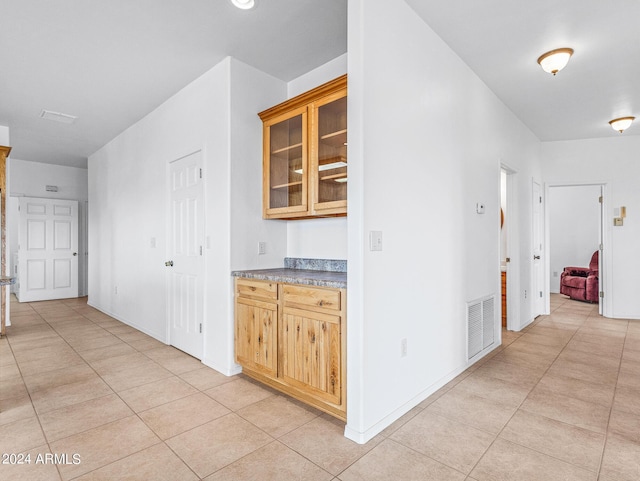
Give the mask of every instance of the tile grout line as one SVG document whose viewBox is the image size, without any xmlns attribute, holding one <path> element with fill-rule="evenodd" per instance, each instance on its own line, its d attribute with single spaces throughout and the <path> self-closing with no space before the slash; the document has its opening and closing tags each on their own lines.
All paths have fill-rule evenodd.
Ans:
<svg viewBox="0 0 640 481">
<path fill-rule="evenodd" d="M 33 399 L 27 385 L 24 380 L 24 376 L 21 369 L 19 364 L 15 356 L 15 353 L 8 336 L 6 336 L 8 345 L 20 374 L 21 381 L 23 382 L 32 409 L 39 426 L 46 445 L 48 451 L 51 453 L 53 452 L 50 442 L 41 422 L 40 416 L 33 403 Z M 60 480 L 63 480 L 59 465 L 56 464 L 55 467 L 58 474 Z M 34 309 L 34 311 L 38 316 L 43 321 L 48 324 L 46 320 Z M 34 449 L 39 446 L 35 446 L 27 449 Z M 56 331 L 56 335 L 60 336 Z"/>
<path fill-rule="evenodd" d="M 598 480 L 602 473 L 602 468 L 604 460 L 604 456 L 608 442 L 609 434 L 610 429 L 609 428 L 611 421 L 612 416 L 615 403 L 616 394 L 618 389 L 618 382 L 620 377 L 620 373 L 622 365 L 622 361 L 624 353 L 624 347 L 626 343 L 629 327 L 628 321 L 627 323 L 627 327 L 625 331 L 625 341 L 623 342 L 623 346 L 618 366 L 618 371 L 616 379 L 616 383 L 614 389 L 612 401 L 609 410 L 609 414 L 607 420 L 607 426 L 605 430 L 603 446 L 602 451 L 599 462 L 597 473 Z"/>
<path fill-rule="evenodd" d="M 156 432 L 140 417 L 140 413 L 153 409 L 160 406 L 168 404 L 177 400 L 183 399 L 191 395 L 186 395 L 182 397 L 162 404 L 148 409 L 143 411 L 137 412 L 123 399 L 121 397 L 118 392 L 117 392 L 110 387 L 118 397 L 120 399 L 127 405 L 138 418 L 142 422 L 143 422 L 146 427 L 151 430 L 156 437 L 160 440 L 160 443 L 164 444 L 169 450 L 175 454 L 178 459 L 191 471 L 193 472 L 198 479 L 202 479 L 184 459 L 176 452 L 175 452 L 167 442 L 170 439 L 196 429 L 211 421 L 206 422 L 202 424 L 200 424 L 169 438 L 165 439 L 160 438 Z M 304 456 L 283 443 L 279 439 L 274 437 L 265 431 L 261 428 L 245 418 L 230 407 L 223 404 L 219 401 L 212 398 L 210 398 L 217 402 L 222 406 L 229 410 L 230 412 L 215 419 L 220 419 L 231 414 L 235 414 L 237 416 L 250 424 L 263 432 L 273 440 L 269 444 L 274 442 L 278 442 L 287 448 L 291 450 L 310 462 L 311 462 L 319 468 L 326 472 L 323 468 L 315 463 Z M 128 455 L 122 458 L 113 461 L 103 466 L 99 467 L 94 470 L 90 471 L 91 472 L 98 470 L 115 463 L 120 461 L 137 453 L 149 448 L 144 448 L 144 449 Z M 176 377 L 193 387 L 200 393 L 206 396 L 211 397 L 198 387 L 192 385 L 186 381 L 181 378 L 179 374 L 170 371 L 174 377 Z M 161 367 L 163 367 L 153 359 L 148 356 L 142 351 L 137 350 L 136 348 L 125 341 L 120 340 L 125 343 L 141 354 L 145 355 L 148 359 L 152 361 Z M 242 457 L 227 465 L 226 465 L 218 470 L 214 471 L 215 472 L 219 471 L 236 462 L 254 453 L 257 450 L 255 450 L 250 453 L 248 453 Z M 151 382 L 143 384 L 139 386 L 134 387 L 138 387 L 156 382 L 157 381 L 151 381 Z M 106 383 L 100 374 L 94 370 L 99 377 Z M 311 422 L 313 419 L 298 427 L 298 428 Z M 209 476 L 214 473 L 208 473 L 205 477 Z M 264 446 L 261 447 L 257 449 L 262 449 Z M 86 318 L 92 322 L 93 320 Z M 80 476 L 87 474 L 86 472 Z M 192 371 L 184 371 L 186 372 L 190 372 Z M 78 353 L 80 356 L 82 355 Z M 122 321 L 117 321 L 120 322 Z M 137 331 L 140 332 L 142 331 Z M 107 424 L 109 423 L 104 423 Z M 289 433 L 284 433 L 287 434 Z"/>
<path fill-rule="evenodd" d="M 527 395 L 516 408 L 513 414 L 500 430 L 495 436 L 493 440 L 478 460 L 472 467 L 466 477 L 470 477 L 473 471 L 484 457 L 500 436 L 506 427 L 520 409 L 530 394 L 539 384 L 542 379 L 548 372 L 551 367 L 556 361 L 585 322 L 584 321 L 579 328 L 575 330 L 567 342 L 558 353 L 552 362 L 535 384 L 529 391 Z M 598 475 L 598 471 L 595 472 L 548 454 L 544 453 L 532 448 L 509 440 L 504 440 L 512 443 L 543 455 L 548 456 L 559 461 L 578 468 L 586 470 Z M 530 324 L 523 330 L 525 333 L 539 323 L 540 321 L 537 320 Z M 486 432 L 486 431 L 456 420 L 455 421 L 481 431 Z M 519 336 L 508 345 L 510 345 L 517 341 L 522 336 Z M 571 424 L 562 422 L 565 424 L 572 426 Z M 492 435 L 494 433 L 486 433 Z M 600 457 L 602 460 L 602 452 Z"/>
<path fill-rule="evenodd" d="M 507 440 L 507 441 L 538 453 L 552 458 L 575 467 L 594 473 L 597 479 L 599 477 L 605 449 L 609 429 L 608 428 L 615 398 L 615 391 L 617 388 L 617 381 L 614 390 L 614 397 L 609 408 L 609 417 L 607 422 L 607 426 L 603 435 L 604 440 L 602 445 L 602 449 L 600 453 L 599 465 L 596 471 L 592 471 L 582 466 L 579 466 L 551 455 L 539 451 L 530 447 L 522 445 L 516 442 Z M 576 329 L 563 348 L 558 354 L 552 363 L 530 392 L 537 387 L 541 380 L 548 372 L 552 365 L 565 350 L 571 341 L 584 325 L 585 321 L 592 315 L 588 314 L 583 322 L 578 329 Z M 474 466 L 470 472 L 469 477 L 473 470 L 484 456 L 500 435 L 504 429 L 513 417 L 513 415 L 503 427 L 489 447 Z M 556 421 L 569 426 L 578 427 L 574 425 L 540 415 L 543 417 Z M 529 325 L 526 329 L 534 326 L 537 322 Z M 517 412 L 526 399 L 525 398 L 516 411 Z M 619 378 L 620 367 L 619 365 L 618 372 L 618 376 Z M 621 364 L 622 357 L 621 355 L 619 363 Z M 586 429 L 588 431 L 592 431 L 587 429 Z"/>
<path fill-rule="evenodd" d="M 153 434 L 158 438 L 160 442 L 164 442 L 138 415 L 121 397 L 103 378 L 82 356 L 64 337 L 60 332 L 43 317 L 41 313 L 34 309 L 34 310 L 38 315 L 56 334 L 59 337 L 64 341 L 66 345 L 70 347 L 83 361 L 100 379 L 103 382 L 107 385 L 112 392 L 112 394 L 107 394 L 98 398 L 115 395 L 132 411 L 133 415 L 136 415 Z M 31 394 L 27 388 L 27 392 L 37 419 L 41 430 L 47 444 L 47 446 L 50 452 L 52 451 L 51 446 L 51 442 L 45 431 L 42 426 L 40 415 L 33 404 L 33 399 L 31 398 Z M 73 436 L 87 432 L 93 429 L 99 428 L 111 423 L 118 421 L 125 418 L 119 418 L 119 419 L 110 421 L 83 431 L 78 432 L 57 440 L 54 442 L 58 442 Z M 94 471 L 113 463 L 120 461 L 125 458 L 149 448 L 145 448 L 141 450 L 133 453 L 128 454 L 128 455 L 113 461 L 105 465 L 99 467 L 94 470 L 92 470 L 70 479 L 74 479 L 78 477 Z M 80 315 L 93 324 L 108 332 L 105 328 L 96 324 L 95 322 L 84 315 L 78 313 Z M 58 464 L 55 464 L 56 468 L 60 477 L 60 479 L 64 479 L 62 473 Z M 74 383 L 67 383 L 60 386 L 68 385 Z M 79 403 L 75 403 L 70 405 L 71 406 L 75 404 L 81 404 Z M 59 409 L 61 409 L 69 406 L 64 406 Z M 22 377 L 23 382 L 24 384 L 24 377 Z M 75 309 L 71 308 L 73 310 L 77 313 Z M 120 340 L 125 343 L 127 341 Z M 48 412 L 55 411 L 56 410 L 52 410 Z M 187 464 L 187 467 L 191 468 Z M 20 369 L 18 364 L 19 371 Z M 133 346 L 131 346 L 134 350 Z M 15 354 L 14 357 L 15 360 Z M 25 385 L 26 388 L 26 382 Z"/>
</svg>

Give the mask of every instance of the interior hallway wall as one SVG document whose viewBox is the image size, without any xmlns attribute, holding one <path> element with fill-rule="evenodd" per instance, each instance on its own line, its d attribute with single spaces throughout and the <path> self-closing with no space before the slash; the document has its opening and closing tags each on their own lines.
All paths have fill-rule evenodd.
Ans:
<svg viewBox="0 0 640 481">
<path fill-rule="evenodd" d="M 78 265 L 79 296 L 86 295 L 87 244 L 85 219 L 86 215 L 86 202 L 88 198 L 88 173 L 87 169 L 26 161 L 9 158 L 9 182 L 10 186 L 7 209 L 7 226 L 10 272 L 16 274 L 14 258 L 18 251 L 19 222 L 18 197 L 36 197 L 72 200 L 78 201 L 79 235 L 78 247 L 80 255 Z M 46 185 L 53 185 L 59 187 L 57 192 L 46 192 Z"/>
<path fill-rule="evenodd" d="M 349 395 L 347 436 L 360 442 L 367 441 L 467 366 L 466 348 L 466 303 L 491 294 L 500 299 L 499 248 L 500 167 L 501 160 L 517 170 L 517 205 L 513 214 L 519 221 L 519 277 L 522 290 L 530 289 L 531 217 L 532 178 L 540 181 L 538 140 L 403 0 L 355 0 L 349 2 L 349 238 L 348 363 Z M 367 250 L 370 231 L 382 231 L 384 250 L 373 252 Z M 531 320 L 531 304 L 522 294 L 520 319 L 524 326 Z M 401 340 L 407 339 L 407 357 L 401 357 Z M 485 214 L 475 213 L 478 202 L 486 205 Z M 496 317 L 495 324 L 498 333 L 500 320 Z"/>
<path fill-rule="evenodd" d="M 261 124 L 256 114 L 286 96 L 286 84 L 228 57 L 99 150 L 89 158 L 90 242 L 89 300 L 90 304 L 160 340 L 166 341 L 166 304 L 165 263 L 167 252 L 167 171 L 169 162 L 199 150 L 203 153 L 205 194 L 206 244 L 204 255 L 206 277 L 203 362 L 226 374 L 236 373 L 237 367 L 233 361 L 232 268 L 253 268 L 279 265 L 286 253 L 286 224 L 264 221 L 254 207 L 261 197 Z M 272 250 L 259 258 L 250 249 L 266 237 L 272 243 Z"/>
</svg>

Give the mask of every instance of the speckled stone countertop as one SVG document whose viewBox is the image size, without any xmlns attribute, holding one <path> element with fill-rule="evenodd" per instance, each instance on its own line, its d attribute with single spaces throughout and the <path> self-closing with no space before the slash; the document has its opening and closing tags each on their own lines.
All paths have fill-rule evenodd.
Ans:
<svg viewBox="0 0 640 481">
<path fill-rule="evenodd" d="M 280 268 L 253 270 L 233 271 L 231 276 L 271 281 L 278 282 L 336 288 L 347 288 L 346 260 L 329 260 L 290 258 L 285 258 L 284 267 Z"/>
</svg>

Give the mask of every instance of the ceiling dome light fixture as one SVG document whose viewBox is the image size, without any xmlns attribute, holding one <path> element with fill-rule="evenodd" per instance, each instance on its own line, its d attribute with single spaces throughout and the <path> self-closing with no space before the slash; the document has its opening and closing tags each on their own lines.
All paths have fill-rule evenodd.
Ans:
<svg viewBox="0 0 640 481">
<path fill-rule="evenodd" d="M 627 117 L 623 117 L 609 121 L 609 123 L 613 129 L 621 133 L 629 127 L 635 118 L 636 117 L 631 116 Z"/>
<path fill-rule="evenodd" d="M 251 9 L 255 6 L 255 0 L 231 0 L 234 6 L 235 6 L 240 9 L 246 10 Z"/>
<path fill-rule="evenodd" d="M 543 70 L 554 75 L 554 76 L 567 65 L 570 58 L 574 52 L 574 50 L 570 48 L 560 48 L 545 53 L 538 58 L 537 63 L 541 66 Z"/>
</svg>

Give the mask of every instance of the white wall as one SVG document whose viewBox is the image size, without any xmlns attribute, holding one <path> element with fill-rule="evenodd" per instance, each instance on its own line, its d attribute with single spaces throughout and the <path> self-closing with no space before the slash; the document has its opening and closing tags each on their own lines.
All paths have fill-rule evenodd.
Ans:
<svg viewBox="0 0 640 481">
<path fill-rule="evenodd" d="M 204 166 L 206 235 L 208 240 L 205 252 L 206 289 L 205 293 L 204 362 L 222 372 L 229 374 L 236 371 L 232 353 L 233 323 L 231 309 L 232 286 L 230 274 L 231 268 L 252 268 L 282 263 L 286 247 L 286 226 L 282 224 L 264 221 L 253 211 L 261 198 L 261 124 L 255 113 L 281 101 L 286 95 L 286 84 L 228 57 L 120 135 L 89 158 L 90 226 L 89 235 L 91 258 L 89 278 L 89 303 L 160 340 L 166 341 L 165 259 L 167 244 L 167 163 L 202 149 Z M 253 255 L 251 247 L 264 238 L 274 247 L 270 254 L 260 259 Z M 156 238 L 156 248 L 151 247 L 151 237 Z"/>
<path fill-rule="evenodd" d="M 638 181 L 640 177 L 640 163 L 637 156 L 640 151 L 640 136 L 626 133 L 616 137 L 584 140 L 542 143 L 542 170 L 545 183 L 606 183 L 604 203 L 604 224 L 605 246 L 603 257 L 606 278 L 604 282 L 606 315 L 617 318 L 640 319 L 640 298 L 638 294 L 638 272 L 640 272 L 640 255 L 638 255 L 638 239 L 640 239 L 640 192 Z M 622 227 L 612 227 L 615 210 L 621 206 L 627 206 L 627 216 Z"/>
<path fill-rule="evenodd" d="M 311 219 L 300 221 L 287 221 L 287 257 L 338 259 L 347 259 L 347 218 Z M 298 95 L 347 73 L 347 53 L 293 80 L 288 83 L 288 99 Z"/>
<path fill-rule="evenodd" d="M 10 144 L 9 127 L 0 125 L 0 145 L 5 146 L 10 146 Z"/>
<path fill-rule="evenodd" d="M 549 216 L 548 215 L 549 237 L 548 255 L 550 260 L 550 293 L 560 293 L 560 276 L 565 266 L 588 267 L 593 252 L 598 249 L 600 224 L 600 205 L 598 201 L 600 194 L 600 186 L 589 186 L 560 186 L 550 187 L 547 199 Z"/>
<path fill-rule="evenodd" d="M 10 177 L 11 185 L 10 196 L 23 196 L 78 200 L 88 200 L 88 169 L 55 165 L 21 160 L 10 158 Z M 58 192 L 46 192 L 46 185 L 53 185 L 58 186 Z"/>
<path fill-rule="evenodd" d="M 349 159 L 350 167 L 348 232 L 349 274 L 348 323 L 348 388 L 349 394 L 347 436 L 361 442 L 369 439 L 466 367 L 466 302 L 490 294 L 500 298 L 499 245 L 500 161 L 515 168 L 518 197 L 513 216 L 519 218 L 519 277 L 522 290 L 530 287 L 531 178 L 540 179 L 538 164 L 539 142 L 454 53 L 402 0 L 355 0 L 349 2 Z M 383 231 L 383 252 L 368 251 L 368 235 L 371 230 Z M 523 325 L 531 319 L 531 304 L 522 297 L 520 317 Z M 400 357 L 401 339 L 407 338 L 408 356 Z M 486 203 L 486 215 L 476 214 L 476 202 Z M 495 325 L 498 333 L 500 321 L 496 316 Z"/>
<path fill-rule="evenodd" d="M 15 272 L 13 256 L 18 250 L 19 215 L 18 208 L 18 197 L 37 197 L 58 199 L 75 200 L 79 202 L 79 250 L 80 254 L 79 263 L 79 295 L 85 295 L 86 255 L 86 227 L 84 222 L 86 205 L 88 198 L 88 174 L 86 169 L 26 161 L 10 158 L 8 162 L 9 168 L 9 182 L 10 188 L 7 209 L 7 216 L 8 236 L 11 272 Z M 53 185 L 58 186 L 58 192 L 46 192 L 46 185 Z"/>
<path fill-rule="evenodd" d="M 348 61 L 348 55 L 344 54 L 299 77 L 288 82 L 287 87 L 287 98 L 291 98 L 315 88 L 322 84 L 341 76 L 347 73 Z"/>
</svg>

